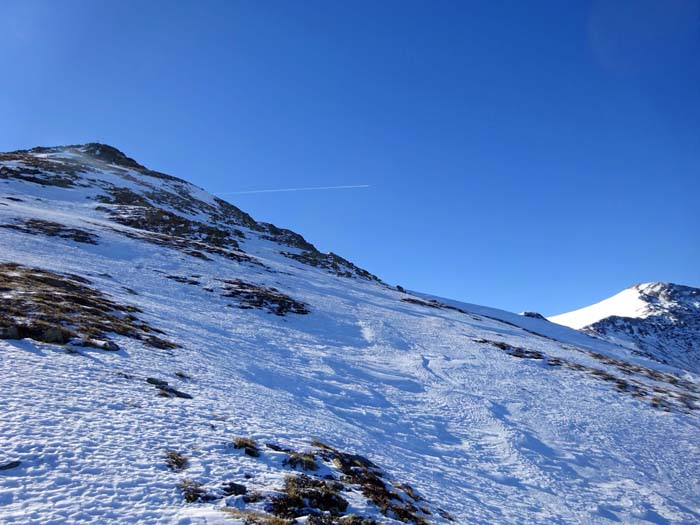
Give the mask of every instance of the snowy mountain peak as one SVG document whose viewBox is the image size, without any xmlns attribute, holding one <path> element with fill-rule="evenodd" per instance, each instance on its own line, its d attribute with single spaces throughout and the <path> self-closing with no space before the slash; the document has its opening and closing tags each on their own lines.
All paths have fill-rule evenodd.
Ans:
<svg viewBox="0 0 700 525">
<path fill-rule="evenodd" d="M 256 220 L 235 206 L 182 179 L 148 169 L 116 148 L 104 144 L 91 143 L 80 145 L 35 148 L 0 154 L 0 180 L 10 187 L 21 189 L 27 186 L 13 186 L 12 181 L 32 184 L 38 197 L 51 195 L 53 199 L 72 201 L 79 195 L 93 204 L 94 219 L 106 219 L 137 230 L 147 230 L 151 233 L 171 236 L 167 242 L 174 243 L 173 236 L 183 240 L 179 245 L 192 241 L 200 243 L 200 251 L 209 252 L 227 250 L 230 256 L 255 260 L 245 253 L 243 246 L 254 241 L 269 241 L 268 246 L 279 254 L 305 265 L 322 268 L 337 275 L 378 281 L 377 277 L 335 253 L 322 253 L 302 236 L 290 230 Z"/>
<path fill-rule="evenodd" d="M 634 285 L 602 301 L 586 307 L 566 313 L 549 317 L 550 321 L 577 329 L 581 329 L 605 318 L 611 316 L 634 318 L 643 318 L 661 310 L 669 311 L 679 304 L 677 298 L 687 295 L 687 290 L 695 290 L 688 287 L 662 282 L 652 282 Z"/>
<path fill-rule="evenodd" d="M 111 164 L 117 164 L 129 167 L 134 167 L 138 169 L 143 169 L 144 167 L 118 149 L 109 145 L 98 143 L 89 143 L 75 148 L 79 151 L 94 158 L 102 160 Z"/>
<path fill-rule="evenodd" d="M 700 289 L 667 282 L 652 282 L 634 285 L 611 297 L 593 305 L 574 311 L 550 317 L 550 321 L 577 329 L 633 349 L 641 354 L 667 364 L 671 364 L 694 371 L 700 372 Z"/>
<path fill-rule="evenodd" d="M 117 165 L 138 170 L 145 170 L 146 168 L 115 147 L 106 144 L 98 143 L 87 143 L 79 145 L 71 145 L 48 147 L 39 146 L 28 150 L 20 150 L 10 153 L 21 155 L 27 155 L 50 158 L 59 158 L 67 156 L 72 156 L 81 157 L 103 162 L 107 164 Z"/>
</svg>

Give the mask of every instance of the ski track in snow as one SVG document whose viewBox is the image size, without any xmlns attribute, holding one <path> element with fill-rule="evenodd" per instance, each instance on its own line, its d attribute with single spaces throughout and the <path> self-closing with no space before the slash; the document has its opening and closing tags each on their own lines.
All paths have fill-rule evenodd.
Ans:
<svg viewBox="0 0 700 525">
<path fill-rule="evenodd" d="M 565 524 L 700 524 L 700 452 L 698 415 L 664 412 L 579 373 L 513 357 L 474 339 L 495 339 L 588 364 L 593 360 L 557 341 L 539 337 L 465 307 L 472 315 L 401 302 L 405 295 L 373 282 L 339 278 L 280 256 L 274 243 L 250 237 L 240 244 L 247 253 L 260 257 L 272 271 L 218 257 L 206 262 L 168 248 L 139 242 L 99 226 L 104 219 L 84 197 L 87 190 L 35 189 L 51 206 L 25 193 L 33 184 L 0 184 L 3 195 L 17 194 L 23 201 L 0 206 L 1 222 L 23 216 L 51 220 L 99 234 L 98 246 L 0 229 L 0 260 L 82 275 L 119 302 L 138 305 L 144 312 L 141 317 L 183 347 L 159 351 L 127 338 L 115 337 L 122 350 L 112 353 L 86 348 L 73 355 L 56 346 L 30 341 L 0 341 L 0 461 L 21 459 L 19 468 L 0 472 L 0 522 L 9 524 L 128 523 L 179 524 L 217 523 L 225 518 L 209 504 L 185 505 L 175 484 L 184 476 L 214 484 L 251 475 L 252 486 L 272 488 L 281 486 L 280 469 L 266 452 L 262 459 L 249 458 L 226 445 L 237 435 L 303 448 L 314 438 L 368 457 L 397 479 L 410 483 L 432 503 L 449 511 L 459 524 L 530 523 Z M 310 306 L 311 315 L 279 317 L 259 311 L 226 307 L 231 300 L 201 289 L 217 279 L 238 278 L 276 288 Z M 162 378 L 194 397 L 190 400 L 160 398 L 146 377 Z M 162 453 L 170 448 L 188 455 L 192 464 L 183 474 L 167 470 Z M 570 336 L 599 351 L 631 358 L 623 349 L 572 332 Z M 201 275 L 201 287 L 165 279 L 165 274 Z M 545 321 L 523 320 L 544 332 L 549 329 Z M 178 370 L 192 377 L 178 380 Z"/>
</svg>

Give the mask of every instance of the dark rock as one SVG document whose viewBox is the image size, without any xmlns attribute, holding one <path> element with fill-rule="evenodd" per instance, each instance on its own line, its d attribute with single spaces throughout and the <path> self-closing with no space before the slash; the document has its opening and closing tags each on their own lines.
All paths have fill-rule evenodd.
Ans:
<svg viewBox="0 0 700 525">
<path fill-rule="evenodd" d="M 40 337 L 41 341 L 48 343 L 63 344 L 66 342 L 66 338 L 62 329 L 58 327 L 49 327 L 43 331 Z"/>
<path fill-rule="evenodd" d="M 266 443 L 266 446 L 270 449 L 277 452 L 291 453 L 295 452 L 293 449 L 275 444 L 276 443 Z"/>
<path fill-rule="evenodd" d="M 185 500 L 189 503 L 203 502 L 207 502 L 215 500 L 215 496 L 206 490 L 200 482 L 186 478 L 180 481 L 179 487 Z"/>
<path fill-rule="evenodd" d="M 186 399 L 192 399 L 191 395 L 178 390 L 170 386 L 167 381 L 162 380 L 154 378 L 147 378 L 146 381 L 150 384 L 154 385 L 159 391 L 159 395 L 166 397 L 176 397 Z"/>
<path fill-rule="evenodd" d="M 519 314 L 526 317 L 527 317 L 544 320 L 547 321 L 547 318 L 545 317 L 541 314 L 537 312 L 530 311 L 526 311 Z"/>
<path fill-rule="evenodd" d="M 104 350 L 111 351 L 119 351 L 120 347 L 115 343 L 111 341 L 105 341 L 100 348 Z"/>
<path fill-rule="evenodd" d="M 17 460 L 16 460 L 1 464 L 0 465 L 0 471 L 13 469 L 18 467 L 21 465 L 21 461 Z"/>
<path fill-rule="evenodd" d="M 191 399 L 194 397 L 193 396 L 184 392 L 178 390 L 172 387 L 168 386 L 169 387 L 165 387 L 161 388 L 161 391 L 166 393 L 172 396 L 185 399 Z"/>
<path fill-rule="evenodd" d="M 0 327 L 0 339 L 20 339 L 20 333 L 19 328 L 15 325 L 10 325 L 12 326 Z"/>
<path fill-rule="evenodd" d="M 86 347 L 91 347 L 100 349 L 108 351 L 119 351 L 120 347 L 115 343 L 111 341 L 106 341 L 90 339 L 85 340 L 77 338 L 70 341 L 71 346 Z"/>
<path fill-rule="evenodd" d="M 281 251 L 280 253 L 286 257 L 293 259 L 304 264 L 324 269 L 338 276 L 350 278 L 357 277 L 371 281 L 380 282 L 379 278 L 363 269 L 358 267 L 346 259 L 338 255 L 331 252 L 326 254 L 320 252 L 314 248 L 313 250 L 305 250 L 299 253 Z"/>
<path fill-rule="evenodd" d="M 247 489 L 245 485 L 240 484 L 233 482 L 228 482 L 223 484 L 222 488 L 223 492 L 226 496 L 230 496 L 243 495 L 247 493 Z"/>
</svg>

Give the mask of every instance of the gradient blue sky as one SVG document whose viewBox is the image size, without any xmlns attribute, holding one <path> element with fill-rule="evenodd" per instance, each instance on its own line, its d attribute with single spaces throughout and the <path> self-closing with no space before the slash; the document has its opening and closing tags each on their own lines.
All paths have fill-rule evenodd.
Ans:
<svg viewBox="0 0 700 525">
<path fill-rule="evenodd" d="M 551 315 L 594 302 L 637 282 L 664 280 L 700 286 L 700 170 L 700 0 L 514 1 L 178 1 L 1 0 L 0 5 L 0 150 L 95 141 L 110 143 L 150 167 L 185 178 L 215 193 L 294 187 L 370 184 L 370 188 L 326 191 L 247 194 L 227 197 L 254 217 L 297 230 L 322 249 L 336 251 L 392 283 L 435 294 L 517 311 L 529 308 Z"/>
</svg>

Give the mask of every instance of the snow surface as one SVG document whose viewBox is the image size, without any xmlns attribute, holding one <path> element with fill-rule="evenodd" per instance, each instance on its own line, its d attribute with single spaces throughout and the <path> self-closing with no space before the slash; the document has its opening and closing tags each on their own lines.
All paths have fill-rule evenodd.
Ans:
<svg viewBox="0 0 700 525">
<path fill-rule="evenodd" d="M 647 283 L 628 288 L 600 302 L 569 312 L 549 317 L 550 321 L 576 329 L 581 329 L 607 317 L 614 316 L 633 318 L 642 318 L 650 314 L 648 303 L 642 299 L 640 293 L 654 283 Z"/>
<path fill-rule="evenodd" d="M 281 487 L 284 469 L 278 456 L 266 450 L 261 459 L 249 458 L 227 445 L 238 435 L 304 449 L 314 438 L 370 458 L 394 478 L 409 483 L 434 506 L 446 509 L 461 524 L 700 524 L 700 419 L 697 412 L 663 411 L 586 374 L 512 356 L 479 341 L 487 339 L 523 347 L 591 367 L 612 370 L 581 349 L 627 359 L 630 351 L 544 321 L 483 307 L 453 303 L 468 313 L 404 302 L 408 296 L 377 282 L 339 277 L 280 255 L 284 248 L 247 230 L 242 248 L 266 267 L 214 256 L 210 262 L 121 234 L 127 228 L 109 221 L 90 197 L 97 193 L 91 188 L 62 189 L 15 181 L 0 182 L 0 224 L 27 217 L 50 220 L 99 234 L 99 244 L 92 245 L 0 228 L 0 260 L 85 276 L 114 300 L 142 308 L 142 318 L 182 346 L 174 350 L 158 350 L 116 335 L 121 352 L 84 349 L 72 354 L 62 347 L 28 340 L 0 340 L 0 464 L 17 459 L 21 467 L 0 471 L 0 522 L 10 524 L 238 524 L 219 510 L 222 503 L 186 504 L 176 486 L 184 475 L 210 486 L 233 480 L 263 491 Z M 280 317 L 261 311 L 227 307 L 231 300 L 205 290 L 223 278 L 236 278 L 275 288 L 309 305 L 310 315 Z M 146 377 L 162 378 L 193 396 L 193 400 L 158 397 Z M 183 474 L 167 470 L 162 453 L 173 448 L 189 456 L 191 465 Z M 377 517 L 381 523 L 398 523 L 377 514 L 359 494 L 350 494 L 352 510 Z M 201 287 L 163 278 L 167 275 L 200 276 Z M 114 177 L 113 173 L 94 169 L 89 177 Z M 191 379 L 179 379 L 174 373 L 185 372 Z M 698 376 L 682 375 L 697 384 Z M 447 523 L 435 514 L 433 523 Z M 650 389 L 660 384 L 646 379 Z"/>
</svg>

